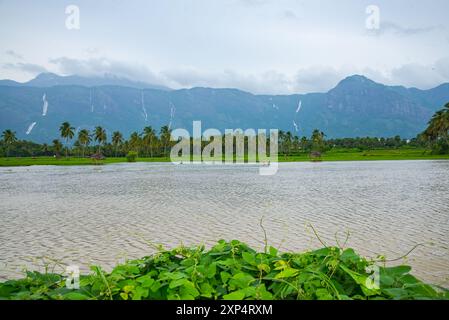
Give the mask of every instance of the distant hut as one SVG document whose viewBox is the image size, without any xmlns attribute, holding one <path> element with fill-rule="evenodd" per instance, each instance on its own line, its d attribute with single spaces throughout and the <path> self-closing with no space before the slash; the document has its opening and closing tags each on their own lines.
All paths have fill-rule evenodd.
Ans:
<svg viewBox="0 0 449 320">
<path fill-rule="evenodd" d="M 100 153 L 97 153 L 90 156 L 90 158 L 94 160 L 104 160 L 105 158 L 105 156 Z"/>
<path fill-rule="evenodd" d="M 98 161 L 105 160 L 106 158 L 105 156 L 100 153 L 96 153 L 92 155 L 91 154 L 90 159 L 91 159 L 95 161 L 95 162 Z"/>
<path fill-rule="evenodd" d="M 312 161 L 322 161 L 322 156 L 321 152 L 317 151 L 312 151 L 309 156 Z"/>
</svg>

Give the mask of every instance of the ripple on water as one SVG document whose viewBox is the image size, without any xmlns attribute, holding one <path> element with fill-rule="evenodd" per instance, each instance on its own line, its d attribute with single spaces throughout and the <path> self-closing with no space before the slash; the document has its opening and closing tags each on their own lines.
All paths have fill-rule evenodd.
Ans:
<svg viewBox="0 0 449 320">
<path fill-rule="evenodd" d="M 320 245 L 306 225 L 312 223 L 325 241 L 335 245 L 335 232 L 343 240 L 345 231 L 350 231 L 349 245 L 366 255 L 374 256 L 380 253 L 392 258 L 400 256 L 418 243 L 435 243 L 418 249 L 410 256 L 408 262 L 424 280 L 447 285 L 449 276 L 449 207 L 449 179 L 441 179 L 449 173 L 449 161 L 401 161 L 396 162 L 282 163 L 277 176 L 260 177 L 256 166 L 174 166 L 170 164 L 144 163 L 111 165 L 100 167 L 70 167 L 36 166 L 25 168 L 0 168 L 2 183 L 0 187 L 0 278 L 18 276 L 22 267 L 36 267 L 36 257 L 51 257 L 68 264 L 79 264 L 86 272 L 88 264 L 97 263 L 110 268 L 118 262 L 150 254 L 154 249 L 149 243 L 175 246 L 183 243 L 187 245 L 201 243 L 212 244 L 219 239 L 241 239 L 259 248 L 263 247 L 263 233 L 258 223 L 263 216 L 269 242 L 287 251 L 310 249 Z"/>
</svg>

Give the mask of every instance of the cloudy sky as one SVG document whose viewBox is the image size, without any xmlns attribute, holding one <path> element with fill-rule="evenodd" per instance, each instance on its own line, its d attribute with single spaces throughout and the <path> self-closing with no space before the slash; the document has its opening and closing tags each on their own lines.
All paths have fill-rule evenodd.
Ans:
<svg viewBox="0 0 449 320">
<path fill-rule="evenodd" d="M 175 88 L 199 86 L 218 87 L 233 87 L 256 93 L 299 93 L 328 90 L 337 84 L 340 79 L 352 74 L 363 74 L 379 82 L 424 88 L 429 88 L 449 81 L 449 0 L 409 0 L 213 0 L 140 0 L 118 1 L 113 0 L 77 1 L 48 0 L 44 1 L 0 0 L 0 78 L 25 81 L 44 71 L 61 74 L 102 75 L 106 73 Z M 70 27 L 77 23 L 66 12 L 67 5 L 76 5 L 79 9 L 79 29 L 68 29 L 66 23 L 68 18 Z M 379 29 L 376 29 L 376 14 L 366 8 L 371 5 L 379 7 Z M 373 28 L 367 28 L 367 20 Z"/>
</svg>

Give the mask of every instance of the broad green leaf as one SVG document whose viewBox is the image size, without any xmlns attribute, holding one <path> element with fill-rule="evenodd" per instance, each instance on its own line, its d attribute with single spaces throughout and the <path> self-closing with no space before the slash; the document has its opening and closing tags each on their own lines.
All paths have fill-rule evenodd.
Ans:
<svg viewBox="0 0 449 320">
<path fill-rule="evenodd" d="M 235 291 L 226 295 L 223 296 L 223 299 L 226 300 L 243 300 L 245 297 L 245 293 L 243 291 L 239 290 L 240 291 Z"/>
<path fill-rule="evenodd" d="M 299 273 L 299 270 L 292 268 L 286 268 L 275 276 L 275 279 L 279 279 L 288 278 L 295 276 Z"/>
<path fill-rule="evenodd" d="M 124 292 L 120 293 L 120 295 L 121 296 L 123 300 L 128 300 L 128 294 Z"/>
<path fill-rule="evenodd" d="M 85 300 L 89 299 L 89 297 L 85 295 L 78 292 L 70 292 L 68 293 L 63 295 L 64 299 L 71 300 Z"/>
<path fill-rule="evenodd" d="M 242 255 L 243 260 L 249 264 L 252 265 L 256 265 L 256 262 L 254 254 L 249 253 L 247 252 L 243 252 Z"/>
<path fill-rule="evenodd" d="M 181 286 L 187 283 L 188 282 L 190 282 L 186 279 L 176 279 L 178 280 L 174 280 L 170 282 L 169 287 L 171 289 Z"/>
</svg>

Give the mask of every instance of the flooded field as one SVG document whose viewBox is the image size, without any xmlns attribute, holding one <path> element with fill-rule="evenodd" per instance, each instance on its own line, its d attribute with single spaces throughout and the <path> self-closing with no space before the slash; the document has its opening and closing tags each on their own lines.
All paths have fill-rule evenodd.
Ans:
<svg viewBox="0 0 449 320">
<path fill-rule="evenodd" d="M 370 258 L 382 253 L 389 258 L 398 258 L 418 244 L 423 244 L 407 258 L 407 263 L 413 266 L 415 275 L 436 284 L 449 286 L 449 161 L 385 161 L 370 162 L 284 163 L 275 176 L 259 176 L 257 166 L 223 166 L 158 164 L 142 163 L 99 166 L 82 166 L 64 167 L 44 166 L 0 168 L 0 278 L 19 277 L 23 268 L 42 270 L 42 265 L 54 259 L 63 265 L 74 264 L 87 272 L 89 264 L 100 264 L 108 269 L 118 262 L 147 255 L 154 251 L 153 244 L 162 244 L 168 247 L 203 243 L 212 244 L 219 239 L 239 239 L 259 248 L 263 247 L 264 234 L 259 224 L 261 217 L 270 243 L 284 251 L 301 251 L 321 246 L 308 225 L 312 224 L 325 242 L 336 245 L 336 239 L 344 243 L 346 230 L 351 233 L 347 244 Z"/>
</svg>

